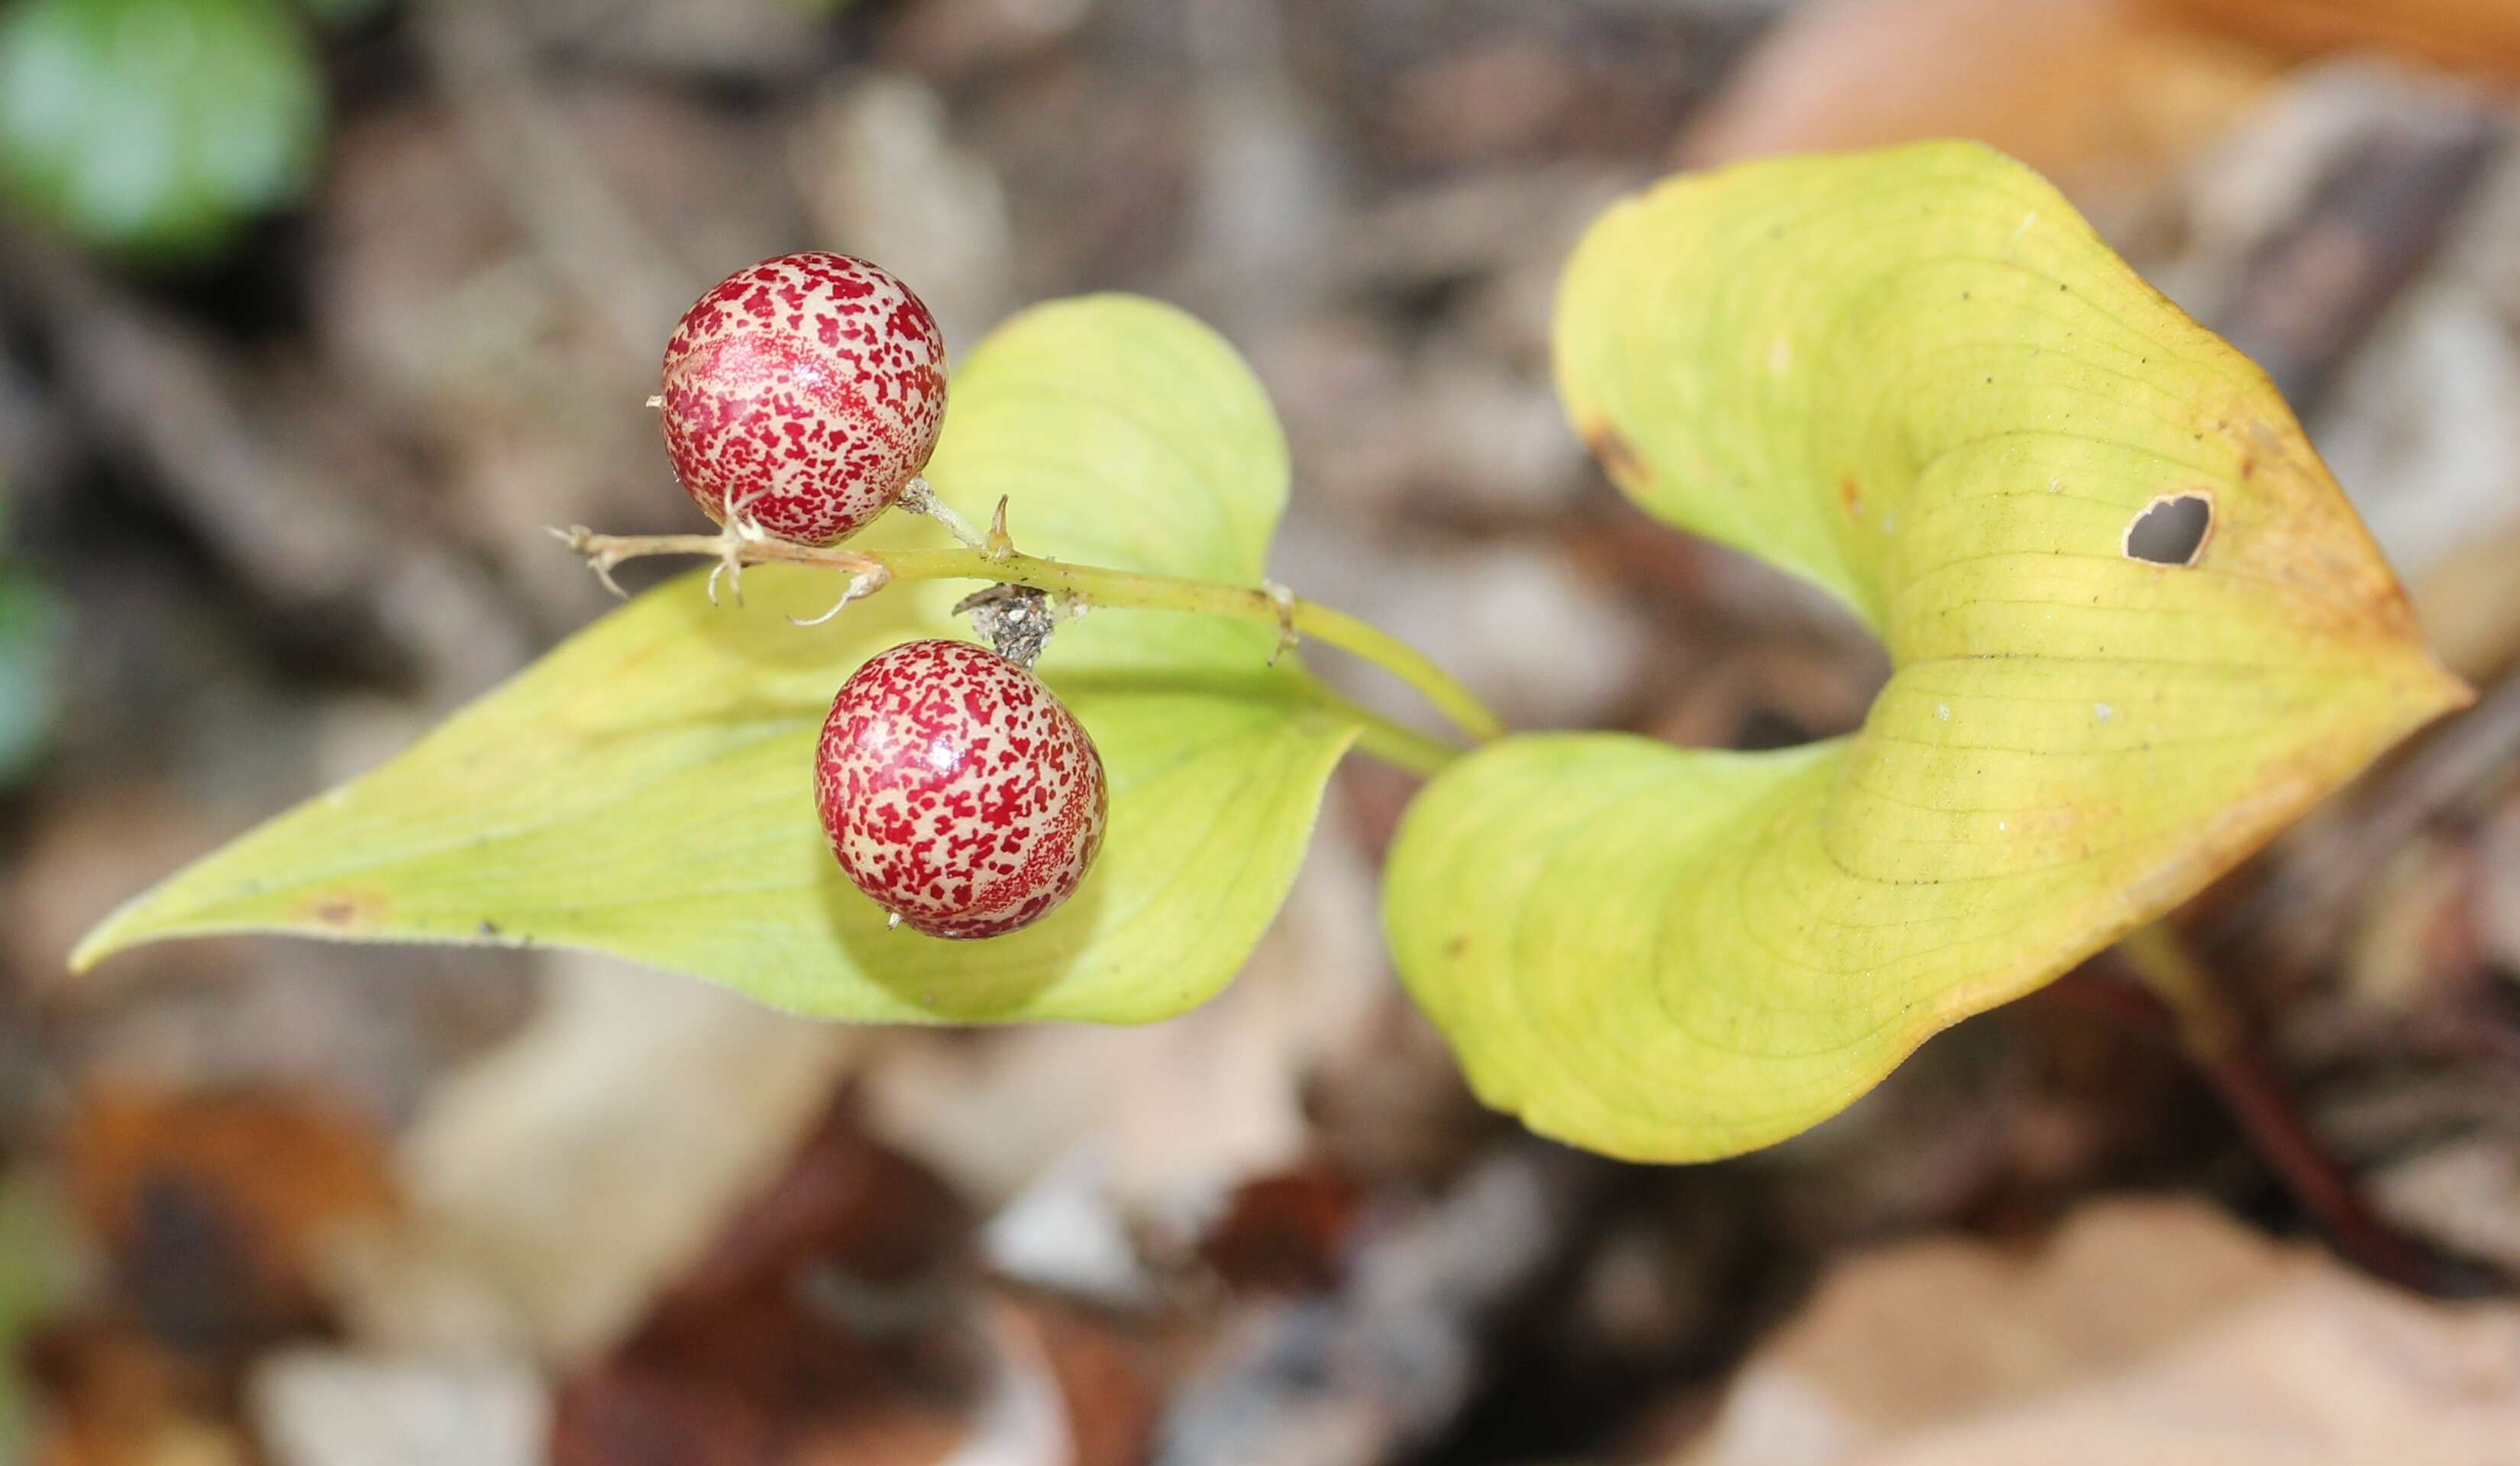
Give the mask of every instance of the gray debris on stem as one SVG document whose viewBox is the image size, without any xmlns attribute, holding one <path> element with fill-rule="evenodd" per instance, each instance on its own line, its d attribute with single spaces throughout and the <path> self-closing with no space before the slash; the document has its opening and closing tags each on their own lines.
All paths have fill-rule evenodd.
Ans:
<svg viewBox="0 0 2520 1466">
<path fill-rule="evenodd" d="M 1029 670 L 1047 644 L 1062 613 L 1048 592 L 1019 585 L 998 584 L 968 596 L 954 605 L 954 614 L 969 614 L 974 627 L 999 654 Z"/>
</svg>

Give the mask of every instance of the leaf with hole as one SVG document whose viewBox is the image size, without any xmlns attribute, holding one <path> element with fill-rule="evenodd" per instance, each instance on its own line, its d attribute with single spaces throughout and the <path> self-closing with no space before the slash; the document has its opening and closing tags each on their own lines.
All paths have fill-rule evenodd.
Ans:
<svg viewBox="0 0 2520 1466">
<path fill-rule="evenodd" d="M 2036 174 L 1974 144 L 1766 161 L 1670 181 L 1612 209 L 1580 244 L 1561 287 L 1553 351 L 1567 412 L 1624 493 L 1657 517 L 1750 552 L 1826 590 L 1879 634 L 1896 670 L 1853 735 L 1768 755 L 1692 751 L 1611 733 L 1516 736 L 1442 773 L 1405 818 L 1387 877 L 1385 921 L 1405 980 L 1455 1044 L 1481 1097 L 1553 1136 L 1624 1156 L 1684 1161 L 1738 1153 L 1790 1135 L 1843 1108 L 1940 1028 L 2033 989 L 2197 891 L 2408 733 L 2469 695 L 2425 651 L 2400 587 L 2264 374 L 2147 286 Z"/>
<path fill-rule="evenodd" d="M 837 578 L 790 566 L 745 572 L 746 608 L 709 606 L 698 573 L 675 580 L 614 612 L 376 773 L 291 813 L 147 894 L 88 938 L 75 963 L 158 937 L 237 929 L 373 939 L 559 944 L 597 949 L 709 978 L 782 1007 L 828 1017 L 888 1021 L 1151 1020 L 1201 1002 L 1236 972 L 1283 899 L 1309 837 L 1328 773 L 1359 733 L 1357 721 L 1277 646 L 1271 626 L 1190 615 L 1104 609 L 1061 628 L 1038 667 L 1095 737 L 1108 773 L 1109 817 L 1102 855 L 1072 898 L 1033 927 L 982 942 L 945 942 L 885 925 L 885 912 L 847 882 L 828 848 L 813 806 L 813 746 L 836 687 L 868 655 L 915 637 L 965 635 L 946 610 L 968 586 L 901 582 L 810 631 L 786 620 L 828 608 Z M 1180 311 L 1131 297 L 1100 296 L 1037 307 L 1000 329 L 953 378 L 951 411 L 928 475 L 945 498 L 976 508 L 1009 498 L 1013 535 L 1027 551 L 1129 569 L 1248 584 L 1257 580 L 1287 491 L 1286 449 L 1264 393 L 1231 347 Z M 852 544 L 901 549 L 934 543 L 925 523 L 893 513 Z"/>
</svg>

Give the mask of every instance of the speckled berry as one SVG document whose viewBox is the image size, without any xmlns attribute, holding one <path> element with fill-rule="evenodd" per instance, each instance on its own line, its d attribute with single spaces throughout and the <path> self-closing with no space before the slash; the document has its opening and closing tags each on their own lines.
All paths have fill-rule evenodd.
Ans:
<svg viewBox="0 0 2520 1466">
<path fill-rule="evenodd" d="M 1039 919 L 1073 893 L 1099 851 L 1108 807 L 1103 769 L 1091 737 L 1071 712 L 1032 673 L 992 651 L 966 642 L 928 640 L 900 644 L 869 660 L 840 688 L 823 731 L 816 765 L 817 806 L 839 866 L 861 890 L 915 928 L 939 938 L 1002 936 Z"/>
<path fill-rule="evenodd" d="M 887 508 L 929 460 L 947 401 L 942 339 L 926 307 L 904 284 L 872 263 L 835 253 L 803 252 L 774 258 L 730 276 L 692 305 L 666 345 L 660 405 L 666 446 L 683 487 L 711 518 L 725 524 L 731 504 L 773 539 L 825 547 L 843 541 Z"/>
</svg>

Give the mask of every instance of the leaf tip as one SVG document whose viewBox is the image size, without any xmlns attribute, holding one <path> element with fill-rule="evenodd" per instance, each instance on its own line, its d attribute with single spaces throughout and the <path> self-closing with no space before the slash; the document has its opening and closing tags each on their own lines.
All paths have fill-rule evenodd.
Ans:
<svg viewBox="0 0 2520 1466">
<path fill-rule="evenodd" d="M 2438 720 L 2464 711 L 2477 703 L 2479 694 L 2473 686 L 2442 661 L 2437 652 L 2417 641 L 2391 688 L 2396 705 L 2403 710 L 2404 726 L 2398 735 L 2402 738 Z"/>
<path fill-rule="evenodd" d="M 2432 716 L 2442 716 L 2465 710 L 2476 703 L 2479 695 L 2474 687 L 2434 657 L 2428 656 L 2426 660 L 2427 685 L 2433 703 Z"/>
<path fill-rule="evenodd" d="M 149 899 L 143 895 L 117 908 L 88 931 L 71 949 L 66 960 L 67 969 L 70 974 L 83 976 L 107 957 L 151 939 L 150 933 L 133 931 L 135 914 Z"/>
</svg>

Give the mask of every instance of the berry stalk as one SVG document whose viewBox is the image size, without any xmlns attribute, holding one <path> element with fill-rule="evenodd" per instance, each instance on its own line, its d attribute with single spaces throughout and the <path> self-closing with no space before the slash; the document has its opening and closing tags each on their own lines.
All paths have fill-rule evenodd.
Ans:
<svg viewBox="0 0 2520 1466">
<path fill-rule="evenodd" d="M 1158 610 L 1217 616 L 1275 627 L 1288 644 L 1307 638 L 1370 660 L 1416 689 L 1476 743 L 1503 735 L 1504 724 L 1473 693 L 1417 649 L 1359 618 L 1272 587 L 1243 587 L 1079 564 L 1016 552 L 970 548 L 875 551 L 807 546 L 735 532 L 633 537 L 603 535 L 578 525 L 558 535 L 610 584 L 609 570 L 628 559 L 664 555 L 685 555 L 717 559 L 728 572 L 755 563 L 794 563 L 838 570 L 853 577 L 848 600 L 872 593 L 889 582 L 965 579 L 1032 587 L 1078 607 Z M 1351 708 L 1367 725 L 1359 746 L 1384 760 L 1423 773 L 1449 761 L 1459 750 L 1370 714 Z"/>
<path fill-rule="evenodd" d="M 1028 586 L 1086 607 L 1124 607 L 1209 615 L 1272 626 L 1289 641 L 1311 640 L 1341 648 L 1374 663 L 1411 686 L 1476 742 L 1504 735 L 1504 725 L 1477 697 L 1417 649 L 1357 617 L 1269 587 L 1244 587 L 1077 564 L 1010 551 L 1003 559 L 968 548 L 864 553 L 883 565 L 892 579 L 911 580 L 972 578 Z"/>
</svg>

